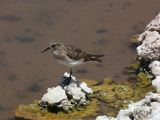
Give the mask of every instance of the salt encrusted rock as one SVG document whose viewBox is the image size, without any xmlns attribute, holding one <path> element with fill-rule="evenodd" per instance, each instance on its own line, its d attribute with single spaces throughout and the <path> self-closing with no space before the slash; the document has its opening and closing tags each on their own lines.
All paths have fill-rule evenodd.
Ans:
<svg viewBox="0 0 160 120">
<path fill-rule="evenodd" d="M 73 99 L 77 100 L 84 99 L 85 99 L 85 93 L 81 91 L 83 90 L 79 87 L 78 86 L 76 82 L 72 81 L 69 85 L 64 88 L 67 92 L 67 93 L 73 97 Z"/>
<path fill-rule="evenodd" d="M 151 68 L 152 73 L 156 76 L 160 76 L 160 62 L 158 61 L 153 61 L 153 62 L 149 64 L 149 68 Z"/>
<path fill-rule="evenodd" d="M 128 108 L 123 110 L 123 109 L 119 111 L 119 112 L 116 118 L 104 116 L 99 116 L 95 119 L 98 120 L 159 120 L 160 118 L 160 94 L 158 93 L 151 93 L 151 92 L 147 94 L 145 98 L 140 101 L 137 101 L 139 102 L 129 104 Z"/>
<path fill-rule="evenodd" d="M 65 110 L 66 111 L 70 110 L 71 108 L 83 105 L 86 105 L 90 102 L 87 99 L 87 95 L 93 93 L 92 89 L 88 87 L 86 83 L 81 83 L 80 81 L 76 80 L 76 78 L 72 76 L 72 79 L 71 79 L 69 84 L 65 85 L 64 82 L 69 75 L 68 73 L 64 73 L 64 74 L 65 75 L 61 76 L 60 83 L 57 87 L 49 88 L 48 89 L 46 94 L 44 94 L 40 102 L 41 103 L 46 103 L 52 106 L 56 106 Z"/>
<path fill-rule="evenodd" d="M 57 87 L 48 88 L 47 93 L 43 95 L 42 100 L 43 102 L 47 102 L 52 105 L 59 102 L 63 100 L 66 100 L 67 98 L 66 93 L 65 95 L 65 91 L 64 88 L 63 90 L 61 86 L 57 86 Z"/>
<path fill-rule="evenodd" d="M 83 83 L 80 83 L 79 87 L 83 89 L 82 90 L 89 94 L 92 94 L 93 92 L 91 88 L 89 88 L 85 82 L 81 82 Z"/>
<path fill-rule="evenodd" d="M 149 42 L 151 40 L 152 42 L 152 39 L 149 38 L 153 38 L 151 37 L 155 38 L 160 34 L 156 31 L 145 31 L 141 34 L 140 34 L 137 40 L 139 41 L 137 42 L 144 42 L 142 41 Z M 147 37 L 147 38 L 146 39 L 146 37 Z"/>
<path fill-rule="evenodd" d="M 156 31 L 150 32 L 152 31 L 147 31 L 143 33 L 139 36 L 138 40 L 143 42 L 142 43 L 141 45 L 137 47 L 137 52 L 139 57 L 147 60 L 158 60 L 160 57 L 160 34 Z"/>
<path fill-rule="evenodd" d="M 140 35 L 139 34 L 138 42 L 142 44 L 137 47 L 137 51 L 138 55 L 140 58 L 140 59 L 144 58 L 143 59 L 154 61 L 152 60 L 159 60 L 160 56 L 160 11 L 159 13 L 147 26 L 144 32 Z"/>
<path fill-rule="evenodd" d="M 67 111 L 74 107 L 75 106 L 71 103 L 72 102 L 67 99 L 63 100 L 62 99 L 61 103 L 57 105 L 58 108 L 62 108 L 66 111 Z"/>
<path fill-rule="evenodd" d="M 111 120 L 111 119 L 104 115 L 105 116 L 99 116 L 95 119 L 98 120 Z"/>
<path fill-rule="evenodd" d="M 146 30 L 148 30 L 149 31 L 154 29 L 155 30 L 160 30 L 160 11 L 157 16 L 147 25 Z"/>
<path fill-rule="evenodd" d="M 108 117 L 104 115 L 105 116 L 99 116 L 95 119 L 98 120 L 133 120 L 131 119 L 127 116 L 123 116 L 115 118 L 113 117 Z M 135 118 L 135 120 L 136 120 L 136 119 Z"/>
<path fill-rule="evenodd" d="M 160 76 L 156 76 L 156 78 L 152 81 L 152 85 L 156 90 L 157 93 L 160 93 Z"/>
<path fill-rule="evenodd" d="M 149 116 L 150 120 L 159 120 L 160 118 L 160 112 L 159 114 L 160 110 L 160 104 L 156 102 L 152 102 L 151 104 L 152 114 Z"/>
</svg>

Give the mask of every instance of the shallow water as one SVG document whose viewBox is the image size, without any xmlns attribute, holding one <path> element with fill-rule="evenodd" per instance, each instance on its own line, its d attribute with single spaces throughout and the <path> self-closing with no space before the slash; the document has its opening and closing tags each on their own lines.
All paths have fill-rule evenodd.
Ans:
<svg viewBox="0 0 160 120">
<path fill-rule="evenodd" d="M 40 99 L 43 93 L 45 93 L 47 87 L 57 84 L 57 80 L 61 74 L 62 74 L 69 69 L 57 63 L 49 52 L 44 54 L 40 54 L 41 50 L 47 47 L 51 40 L 60 41 L 66 44 L 71 44 L 83 49 L 85 52 L 100 54 L 105 54 L 104 61 L 102 64 L 87 64 L 74 68 L 74 75 L 79 78 L 83 78 L 101 80 L 105 77 L 111 76 L 116 81 L 122 81 L 127 80 L 128 76 L 123 73 L 124 68 L 129 65 L 136 56 L 136 51 L 130 46 L 129 39 L 134 34 L 143 32 L 146 25 L 148 23 L 154 18 L 159 9 L 160 1 L 156 0 L 149 1 L 143 0 L 123 0 L 119 1 L 115 0 L 60 0 L 5 0 L 1 0 L 0 9 L 0 77 L 1 81 L 0 88 L 1 93 L 0 100 L 0 112 L 1 120 L 13 120 L 14 110 L 19 104 L 29 104 L 35 99 Z"/>
</svg>

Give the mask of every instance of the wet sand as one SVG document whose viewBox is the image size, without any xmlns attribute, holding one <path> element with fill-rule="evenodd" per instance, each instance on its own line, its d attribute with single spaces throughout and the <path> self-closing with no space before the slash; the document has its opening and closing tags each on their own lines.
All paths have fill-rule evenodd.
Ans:
<svg viewBox="0 0 160 120">
<path fill-rule="evenodd" d="M 45 92 L 47 88 L 57 84 L 59 76 L 69 69 L 57 63 L 49 52 L 44 54 L 40 54 L 41 50 L 47 47 L 51 40 L 60 41 L 66 44 L 72 44 L 90 53 L 101 54 L 105 54 L 104 61 L 102 64 L 87 64 L 74 68 L 74 75 L 78 78 L 83 78 L 101 80 L 105 77 L 112 77 L 114 81 L 123 81 L 128 79 L 127 75 L 123 74 L 124 68 L 130 64 L 136 56 L 136 51 L 130 46 L 129 39 L 134 34 L 143 32 L 146 25 L 148 23 L 155 17 L 156 13 L 160 10 L 159 6 L 160 2 L 159 0 L 145 1 L 147 0 L 120 0 L 122 1 L 112 0 L 57 0 L 53 1 L 49 0 L 1 0 L 0 9 L 0 78 L 1 82 L 0 87 L 0 112 L 1 120 L 13 120 L 14 110 L 19 104 L 29 104 L 35 99 L 40 99 Z"/>
</svg>

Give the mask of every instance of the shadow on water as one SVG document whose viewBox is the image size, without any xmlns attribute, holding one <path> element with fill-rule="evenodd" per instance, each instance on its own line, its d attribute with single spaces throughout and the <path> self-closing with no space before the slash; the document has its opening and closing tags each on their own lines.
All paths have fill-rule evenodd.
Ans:
<svg viewBox="0 0 160 120">
<path fill-rule="evenodd" d="M 34 83 L 30 86 L 29 87 L 27 90 L 29 92 L 37 92 L 41 91 L 41 85 L 38 84 L 38 83 Z"/>
<path fill-rule="evenodd" d="M 11 22 L 18 22 L 22 20 L 23 19 L 19 16 L 15 15 L 0 15 L 0 21 Z"/>
<path fill-rule="evenodd" d="M 96 45 L 101 46 L 106 46 L 104 45 L 108 44 L 109 40 L 105 39 L 101 38 L 103 39 L 99 39 L 94 42 L 92 42 Z"/>
<path fill-rule="evenodd" d="M 109 32 L 109 30 L 101 28 L 102 29 L 97 29 L 96 32 L 98 34 L 105 34 Z"/>
<path fill-rule="evenodd" d="M 79 74 L 86 74 L 88 72 L 87 69 L 79 69 L 74 73 Z"/>
<path fill-rule="evenodd" d="M 11 74 L 8 76 L 8 80 L 13 81 L 17 80 L 17 75 L 15 74 Z"/>
<path fill-rule="evenodd" d="M 28 43 L 35 41 L 36 39 L 36 38 L 29 36 L 17 36 L 15 37 L 16 41 L 17 41 L 21 43 L 25 43 L 23 44 Z"/>
</svg>

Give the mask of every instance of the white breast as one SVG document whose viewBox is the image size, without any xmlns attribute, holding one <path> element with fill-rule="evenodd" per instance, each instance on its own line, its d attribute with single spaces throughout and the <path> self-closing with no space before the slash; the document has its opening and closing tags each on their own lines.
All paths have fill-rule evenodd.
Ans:
<svg viewBox="0 0 160 120">
<path fill-rule="evenodd" d="M 69 67 L 74 67 L 74 66 L 77 66 L 83 64 L 83 60 L 74 60 L 65 55 L 63 52 L 59 51 L 57 52 L 57 51 L 54 51 L 52 52 L 53 55 L 59 63 Z M 62 56 L 62 57 L 61 57 Z M 62 58 L 62 59 L 61 58 Z"/>
<path fill-rule="evenodd" d="M 83 64 L 83 61 L 76 61 L 69 58 L 67 58 L 63 60 L 58 60 L 60 63 L 69 67 L 72 67 L 77 66 Z"/>
</svg>

